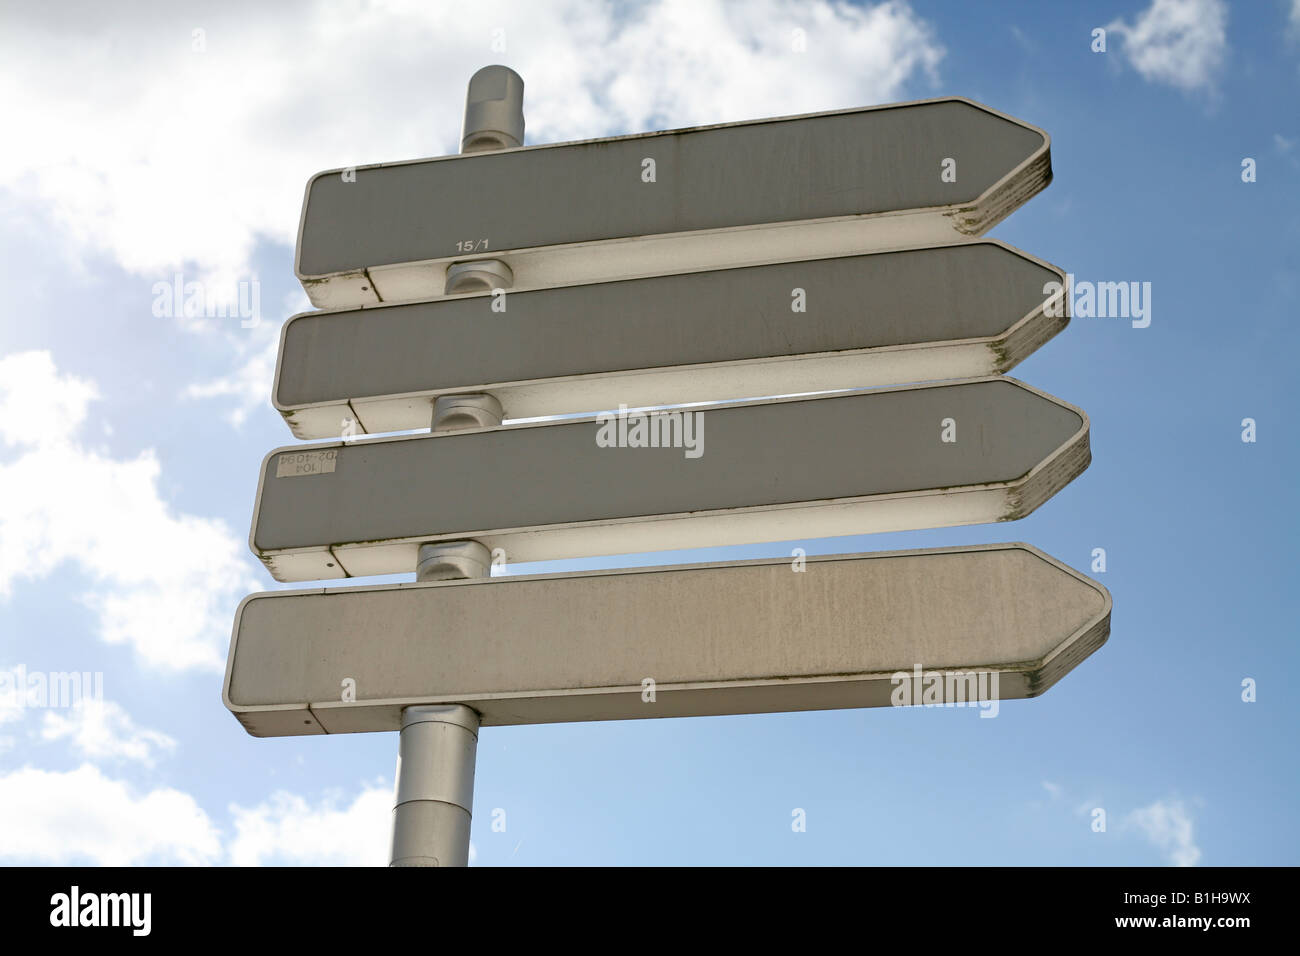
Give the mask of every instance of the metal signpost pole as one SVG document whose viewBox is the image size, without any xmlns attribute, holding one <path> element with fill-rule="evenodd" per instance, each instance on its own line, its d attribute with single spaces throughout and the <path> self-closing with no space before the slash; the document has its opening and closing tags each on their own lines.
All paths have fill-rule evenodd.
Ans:
<svg viewBox="0 0 1300 956">
<path fill-rule="evenodd" d="M 402 712 L 396 779 L 390 866 L 468 866 L 473 787 L 479 715 L 466 705 L 408 706 Z M 523 80 L 513 71 L 500 65 L 480 69 L 469 82 L 461 152 L 473 152 L 521 146 L 524 132 L 522 110 Z M 423 544 L 418 553 L 417 581 L 459 580 L 490 575 L 490 552 L 476 541 Z M 431 426 L 433 432 L 501 424 L 501 405 L 488 395 L 443 396 L 435 404 Z M 508 285 L 508 269 L 502 274 L 490 263 L 467 263 L 462 275 L 469 281 L 456 284 L 448 277 L 447 294 L 470 291 L 483 285 Z"/>
<path fill-rule="evenodd" d="M 390 866 L 466 866 L 468 862 L 473 785 L 479 719 L 477 713 L 465 705 L 411 706 L 402 710 Z"/>
</svg>

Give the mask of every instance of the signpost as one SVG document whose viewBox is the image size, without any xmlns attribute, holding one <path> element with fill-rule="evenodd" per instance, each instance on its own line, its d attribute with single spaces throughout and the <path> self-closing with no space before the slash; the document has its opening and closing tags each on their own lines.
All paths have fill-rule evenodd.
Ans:
<svg viewBox="0 0 1300 956">
<path fill-rule="evenodd" d="M 1045 313 L 1048 283 L 1064 283 L 1061 271 L 997 241 L 973 241 L 1050 181 L 1049 139 L 1041 130 L 960 97 L 548 146 L 523 146 L 522 79 L 504 67 L 483 68 L 470 81 L 461 155 L 321 173 L 307 184 L 295 268 L 318 312 L 293 317 L 283 329 L 273 400 L 297 437 L 345 440 L 273 450 L 262 465 L 249 544 L 278 581 L 321 580 L 415 571 L 417 583 L 272 592 L 246 597 L 235 617 L 223 702 L 254 736 L 400 731 L 391 864 L 466 865 L 480 726 L 901 705 L 974 705 L 992 717 L 1002 700 L 1038 696 L 1108 639 L 1111 601 L 1106 589 L 1028 545 L 1012 544 L 530 576 L 489 576 L 489 564 L 788 540 L 1009 520 L 1027 515 L 1089 465 L 1089 420 L 1082 411 L 1002 374 L 1063 328 L 1069 316 Z M 509 419 L 591 412 L 594 417 L 502 425 Z M 419 428 L 432 433 L 350 440 L 353 436 Z"/>
<path fill-rule="evenodd" d="M 1106 589 L 1025 543 L 809 558 L 805 564 L 778 559 L 436 583 L 270 592 L 247 597 L 237 613 L 224 692 L 226 703 L 252 735 L 271 736 L 399 730 L 403 708 L 416 704 L 466 703 L 480 715 L 482 726 L 809 710 L 939 702 L 994 703 L 1040 695 L 1107 640 L 1111 601 Z M 941 676 L 930 697 L 912 692 L 916 670 Z M 954 677 L 971 672 L 984 673 L 983 691 Z"/>
<path fill-rule="evenodd" d="M 485 294 L 371 308 L 296 315 L 283 327 L 273 400 L 298 438 L 335 438 L 348 421 L 357 435 L 429 427 L 433 403 L 440 394 L 488 393 L 501 403 L 507 419 L 588 412 L 606 409 L 711 401 L 980 376 L 1008 371 L 1066 325 L 1068 316 L 1045 314 L 1046 283 L 1066 284 L 1065 273 L 1000 242 L 985 240 L 954 245 L 509 293 L 506 298 Z"/>
<path fill-rule="evenodd" d="M 855 254 L 884 248 L 949 242 L 981 235 L 1048 184 L 1051 177 L 1049 139 L 1043 131 L 970 100 L 951 98 L 552 145 L 532 146 L 320 172 L 308 182 L 300 225 L 295 269 L 314 306 L 332 308 L 421 299 L 445 288 L 448 266 L 468 260 L 494 258 L 509 267 L 515 288 L 539 288 L 778 261 L 791 257 Z"/>
<path fill-rule="evenodd" d="M 473 539 L 517 562 L 810 538 L 1009 520 L 1025 516 L 1082 472 L 1090 460 L 1085 413 L 1010 378 L 998 376 L 977 380 L 629 415 L 277 449 L 265 458 L 249 544 L 279 581 L 294 581 L 395 573 L 414 569 L 421 543 Z"/>
</svg>

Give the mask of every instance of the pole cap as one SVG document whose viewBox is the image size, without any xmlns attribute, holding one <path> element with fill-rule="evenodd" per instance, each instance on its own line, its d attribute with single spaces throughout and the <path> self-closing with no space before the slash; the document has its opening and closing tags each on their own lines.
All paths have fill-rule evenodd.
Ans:
<svg viewBox="0 0 1300 956">
<path fill-rule="evenodd" d="M 461 146 L 462 153 L 520 147 L 523 143 L 524 137 L 523 94 L 524 84 L 522 78 L 514 71 L 502 65 L 491 65 L 478 70 L 469 81 Z"/>
</svg>

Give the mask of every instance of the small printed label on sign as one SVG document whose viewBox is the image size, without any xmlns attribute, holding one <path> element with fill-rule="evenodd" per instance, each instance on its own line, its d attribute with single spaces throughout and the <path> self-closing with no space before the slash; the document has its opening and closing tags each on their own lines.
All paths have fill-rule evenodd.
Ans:
<svg viewBox="0 0 1300 956">
<path fill-rule="evenodd" d="M 282 454 L 278 457 L 276 475 L 277 478 L 330 473 L 335 472 L 337 457 L 337 448 L 321 451 L 289 453 Z"/>
</svg>

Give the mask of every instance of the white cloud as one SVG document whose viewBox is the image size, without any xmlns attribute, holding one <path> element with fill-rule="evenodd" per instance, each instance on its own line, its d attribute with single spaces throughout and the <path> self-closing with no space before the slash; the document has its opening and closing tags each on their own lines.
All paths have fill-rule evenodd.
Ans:
<svg viewBox="0 0 1300 956">
<path fill-rule="evenodd" d="M 38 445 L 57 440 L 85 420 L 90 403 L 100 397 L 94 383 L 69 376 L 58 377 L 49 352 L 28 352 L 0 357 L 0 441 L 8 447 Z"/>
<path fill-rule="evenodd" d="M 111 866 L 146 864 L 202 865 L 216 862 L 222 853 L 218 831 L 191 796 L 168 787 L 137 794 L 126 783 L 106 777 L 94 766 L 84 765 L 68 773 L 25 768 L 0 776 L 0 828 L 0 859 L 41 864 L 91 864 Z"/>
<path fill-rule="evenodd" d="M 72 771 L 56 772 L 26 767 L 0 776 L 0 820 L 22 822 L 0 827 L 0 861 L 15 863 L 121 866 L 140 865 L 216 865 L 385 866 L 388 861 L 393 793 L 391 785 L 367 785 L 347 806 L 331 796 L 313 803 L 298 795 L 280 791 L 253 808 L 230 807 L 234 825 L 233 838 L 227 839 L 191 795 L 166 786 L 146 791 L 105 775 L 99 768 L 85 764 Z M 471 863 L 478 855 L 471 844 Z"/>
<path fill-rule="evenodd" d="M 130 460 L 115 460 L 82 445 L 76 438 L 95 390 L 93 384 L 59 373 L 48 352 L 26 352 L 0 358 L 0 444 L 18 448 L 18 457 L 0 464 L 0 585 L 0 600 L 9 595 L 16 580 L 47 575 L 64 562 L 74 561 L 94 582 L 82 599 L 98 614 L 100 637 L 112 644 L 128 644 L 151 664 L 168 669 L 222 669 L 231 611 L 243 593 L 258 587 L 240 541 L 223 522 L 175 512 L 158 494 L 159 463 L 151 449 Z"/>
<path fill-rule="evenodd" d="M 867 8 L 827 2 L 661 0 L 632 9 L 625 22 L 609 21 L 603 28 L 603 50 L 581 49 L 582 74 L 554 79 L 554 88 L 581 87 L 590 98 L 581 126 L 556 121 L 546 100 L 554 94 L 543 88 L 540 133 L 555 125 L 554 139 L 595 135 L 612 127 L 621 132 L 638 132 L 653 125 L 673 127 L 858 105 L 895 98 L 906 81 L 918 71 L 932 74 L 943 54 L 930 28 L 903 3 L 886 3 Z M 806 48 L 802 54 L 793 50 L 796 29 L 804 32 Z"/>
<path fill-rule="evenodd" d="M 1125 819 L 1125 823 L 1140 830 L 1149 842 L 1168 855 L 1170 864 L 1182 867 L 1194 866 L 1200 860 L 1201 850 L 1195 845 L 1192 820 L 1182 801 L 1164 801 L 1158 800 L 1149 805 L 1130 812 Z"/>
<path fill-rule="evenodd" d="M 282 322 L 261 322 L 248 333 L 230 337 L 238 349 L 238 364 L 233 372 L 209 381 L 189 384 L 181 393 L 181 398 L 189 400 L 232 399 L 225 418 L 235 428 L 241 427 L 253 411 L 269 407 L 279 346 L 279 338 Z M 312 310 L 312 306 L 303 289 L 299 288 L 286 296 L 283 303 L 284 316 Z"/>
<path fill-rule="evenodd" d="M 0 694 L 0 725 L 21 720 L 26 716 L 25 702 L 18 693 L 9 675 L 14 672 L 14 668 L 6 667 L 0 667 L 0 687 L 5 688 Z"/>
<path fill-rule="evenodd" d="M 0 695 L 0 725 L 20 720 L 25 716 L 25 708 L 17 701 L 13 700 L 9 694 Z M 12 748 L 17 741 L 12 735 L 0 735 L 0 754 Z"/>
<path fill-rule="evenodd" d="M 1038 48 L 1036 43 L 1023 31 L 1016 25 L 1010 25 L 1010 32 L 1017 43 L 1027 54 L 1032 54 L 1036 53 Z"/>
<path fill-rule="evenodd" d="M 1048 781 L 1042 781 L 1042 786 L 1054 799 L 1060 796 L 1062 792 L 1062 788 L 1061 785 Z"/>
<path fill-rule="evenodd" d="M 41 731 L 42 738 L 47 741 L 67 739 L 82 756 L 93 759 L 108 759 L 136 761 L 152 767 L 158 752 L 172 752 L 177 742 L 165 733 L 137 726 L 122 707 L 111 701 L 82 700 L 68 712 L 46 711 Z"/>
<path fill-rule="evenodd" d="M 1153 0 L 1151 6 L 1138 16 L 1131 26 L 1121 20 L 1114 21 L 1106 28 L 1122 37 L 1124 56 L 1147 81 L 1167 84 L 1187 92 L 1212 89 L 1225 59 L 1227 48 L 1226 30 L 1227 6 L 1220 0 Z"/>
<path fill-rule="evenodd" d="M 854 106 L 898 99 L 910 81 L 932 76 L 944 53 L 931 28 L 902 1 L 863 7 L 830 0 L 658 0 L 632 7 L 593 0 L 425 2 L 311 2 L 217 5 L 199 17 L 174 5 L 22 7 L 8 12 L 0 43 L 0 111 L 23 136 L 0 154 L 0 183 L 44 206 L 87 251 L 107 251 L 122 268 L 164 282 L 178 269 L 191 268 L 214 285 L 229 286 L 250 273 L 249 259 L 259 237 L 287 244 L 294 242 L 303 186 L 320 169 L 454 152 L 458 147 L 466 80 L 479 66 L 504 61 L 524 76 L 529 142 L 543 142 Z M 795 29 L 806 33 L 806 52 L 792 49 Z M 203 52 L 195 51 L 195 29 L 202 29 Z"/>
<path fill-rule="evenodd" d="M 244 359 L 244 363 L 231 374 L 207 382 L 190 384 L 182 393 L 183 398 L 196 399 L 233 398 L 233 405 L 226 415 L 227 421 L 235 427 L 240 427 L 255 408 L 269 406 L 278 352 L 278 338 L 271 338 L 262 343 L 261 347 Z"/>
<path fill-rule="evenodd" d="M 349 805 L 340 807 L 337 800 L 327 797 L 314 806 L 300 796 L 282 791 L 274 793 L 268 800 L 252 808 L 231 807 L 236 833 L 229 849 L 229 862 L 235 866 L 282 865 L 387 866 L 393 803 L 392 785 L 366 787 Z"/>
</svg>

